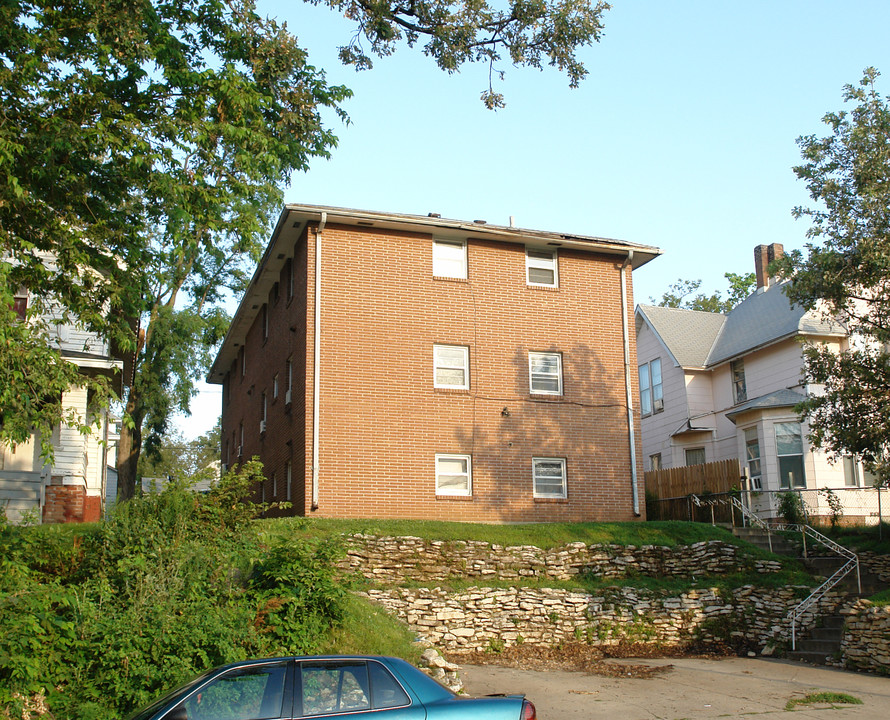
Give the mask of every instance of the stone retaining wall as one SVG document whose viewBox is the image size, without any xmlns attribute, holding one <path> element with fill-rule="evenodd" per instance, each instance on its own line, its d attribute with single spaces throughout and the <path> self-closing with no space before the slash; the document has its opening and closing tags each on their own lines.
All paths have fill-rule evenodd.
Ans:
<svg viewBox="0 0 890 720">
<path fill-rule="evenodd" d="M 876 606 L 868 601 L 861 600 L 842 610 L 845 617 L 844 634 L 841 647 L 842 659 L 847 667 L 890 675 L 890 606 Z"/>
<path fill-rule="evenodd" d="M 583 641 L 593 645 L 607 646 L 628 643 L 651 643 L 664 647 L 681 646 L 693 641 L 723 642 L 760 649 L 790 639 L 788 613 L 811 589 L 787 587 L 775 590 L 745 586 L 724 597 L 715 589 L 691 590 L 674 597 L 657 596 L 650 592 L 627 587 L 617 587 L 591 594 L 560 589 L 502 588 L 474 587 L 455 594 L 439 588 L 369 590 L 366 596 L 385 607 L 421 636 L 438 647 L 457 652 L 493 650 L 521 643 L 553 645 L 563 641 Z M 823 603 L 823 610 L 831 610 L 839 604 L 841 597 L 831 594 Z M 802 622 L 804 627 L 812 626 L 816 617 L 811 614 Z"/>
<path fill-rule="evenodd" d="M 868 551 L 858 553 L 861 566 L 878 576 L 883 582 L 890 583 L 890 555 L 883 555 Z"/>
<path fill-rule="evenodd" d="M 429 583 L 444 582 L 456 578 L 485 578 L 516 579 L 530 577 L 566 580 L 582 573 L 598 577 L 622 577 L 628 575 L 663 576 L 720 575 L 753 570 L 762 573 L 779 571 L 782 565 L 776 561 L 753 559 L 733 544 L 717 540 L 672 547 L 650 545 L 637 547 L 599 544 L 572 543 L 547 551 L 533 546 L 504 546 L 480 541 L 428 541 L 413 537 L 379 537 L 367 535 L 353 535 L 348 538 L 348 554 L 342 565 L 344 569 L 383 583 L 403 582 L 407 580 Z"/>
</svg>

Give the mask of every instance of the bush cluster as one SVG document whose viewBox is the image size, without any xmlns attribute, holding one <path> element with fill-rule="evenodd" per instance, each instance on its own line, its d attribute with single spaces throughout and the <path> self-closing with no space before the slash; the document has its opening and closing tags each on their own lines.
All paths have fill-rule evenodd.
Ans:
<svg viewBox="0 0 890 720">
<path fill-rule="evenodd" d="M 209 667 L 250 657 L 310 653 L 318 649 L 342 617 L 345 592 L 337 580 L 336 560 L 340 551 L 338 541 L 277 537 L 270 546 L 251 521 L 267 508 L 244 500 L 262 467 L 249 463 L 226 476 L 206 495 L 197 495 L 184 485 L 173 485 L 115 508 L 106 522 L 89 527 L 13 527 L 0 519 L 0 717 L 21 718 L 26 704 L 38 698 L 46 716 L 56 719 L 103 720 L 125 717 L 131 710 Z"/>
</svg>

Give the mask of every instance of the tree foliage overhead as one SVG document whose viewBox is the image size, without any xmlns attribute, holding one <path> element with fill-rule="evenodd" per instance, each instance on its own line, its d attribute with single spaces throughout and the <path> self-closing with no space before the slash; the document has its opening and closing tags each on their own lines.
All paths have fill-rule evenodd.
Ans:
<svg viewBox="0 0 890 720">
<path fill-rule="evenodd" d="M 177 1 L 32 0 L 0 6 L 0 255 L 3 265 L 3 305 L 21 285 L 31 290 L 36 316 L 53 308 L 72 321 L 136 353 L 136 404 L 129 408 L 128 428 L 139 427 L 146 416 L 161 429 L 165 412 L 191 394 L 191 381 L 170 380 L 198 372 L 203 353 L 188 349 L 192 338 L 214 343 L 225 325 L 215 304 L 228 288 L 240 289 L 244 270 L 238 262 L 255 254 L 282 199 L 282 187 L 293 170 L 305 170 L 312 156 L 326 156 L 336 140 L 320 119 L 321 108 L 338 106 L 350 91 L 326 85 L 324 73 L 308 64 L 306 54 L 282 27 L 255 14 L 251 0 L 191 0 Z M 42 373 L 11 386 L 10 392 L 31 399 L 14 408 L 20 427 L 42 428 L 63 418 L 41 399 L 41 385 L 65 387 L 72 375 L 65 362 L 45 363 L 35 356 L 23 366 Z M 31 348 L 41 344 L 38 325 L 0 330 L 0 368 L 13 365 L 11 335 L 31 330 Z M 138 345 L 132 327 L 141 320 L 144 330 Z M 5 441 L 21 441 L 4 426 L 0 431 Z M 173 337 L 186 347 L 173 348 Z"/>
<path fill-rule="evenodd" d="M 229 293 L 240 294 L 260 253 L 292 172 L 308 169 L 311 158 L 326 157 L 337 140 L 321 118 L 327 110 L 346 118 L 340 106 L 351 94 L 347 88 L 330 85 L 284 25 L 257 15 L 254 0 L 14 0 L 0 5 L 0 302 L 7 307 L 18 287 L 25 286 L 43 307 L 35 307 L 35 319 L 44 308 L 59 308 L 63 316 L 134 354 L 134 375 L 124 401 L 124 421 L 119 448 L 119 492 L 124 499 L 135 491 L 139 453 L 160 443 L 173 410 L 187 412 L 196 379 L 204 374 L 228 323 L 220 304 Z M 566 72 L 573 87 L 587 73 L 576 53 L 599 39 L 607 3 L 572 0 L 515 0 L 504 10 L 484 2 L 308 0 L 344 13 L 356 23 L 356 35 L 342 47 L 341 58 L 361 69 L 372 66 L 368 54 L 389 55 L 402 40 L 412 47 L 425 38 L 424 52 L 441 68 L 452 73 L 469 61 L 489 64 L 489 87 L 482 97 L 489 108 L 503 107 L 503 98 L 490 87 L 500 61 L 539 68 L 546 63 Z M 60 403 L 46 403 L 40 388 L 65 388 L 72 382 L 72 368 L 41 356 L 38 323 L 0 329 L 0 368 L 13 367 L 0 412 L 15 412 L 17 436 L 8 422 L 0 426 L 0 441 L 19 442 L 22 429 L 47 428 L 63 420 Z M 26 400 L 13 406 L 6 399 L 21 397 Z M 31 349 L 14 357 L 11 348 Z M 18 342 L 29 331 L 31 343 Z"/>
<path fill-rule="evenodd" d="M 603 15 L 611 7 L 608 2 L 583 0 L 510 0 L 508 8 L 501 8 L 483 0 L 460 2 L 453 0 L 309 0 L 314 4 L 327 4 L 357 23 L 357 30 L 351 41 L 340 49 L 341 60 L 360 69 L 372 68 L 372 62 L 363 45 L 364 39 L 372 52 L 381 56 L 392 55 L 401 39 L 411 46 L 424 41 L 423 52 L 432 58 L 440 68 L 450 73 L 457 71 L 466 62 L 483 62 L 489 65 L 489 86 L 482 94 L 482 100 L 489 109 L 504 107 L 504 96 L 494 91 L 492 81 L 494 74 L 503 75 L 496 65 L 503 60 L 515 66 L 541 67 L 545 63 L 567 73 L 571 87 L 577 87 L 588 71 L 577 57 L 577 49 L 600 40 L 603 28 Z"/>
<path fill-rule="evenodd" d="M 725 273 L 724 278 L 729 282 L 729 288 L 725 298 L 719 290 L 709 295 L 702 293 L 694 294 L 701 286 L 702 280 L 685 280 L 681 279 L 670 285 L 668 291 L 663 294 L 660 300 L 650 297 L 650 302 L 656 305 L 664 307 L 679 308 L 716 313 L 726 313 L 730 311 L 750 294 L 756 282 L 754 273 L 737 274 L 733 273 Z"/>
<path fill-rule="evenodd" d="M 816 207 L 795 207 L 794 216 L 811 220 L 805 254 L 797 250 L 780 261 L 781 271 L 792 280 L 786 291 L 794 302 L 809 308 L 819 308 L 846 323 L 851 335 L 850 347 L 839 354 L 817 345 L 806 349 L 807 382 L 824 386 L 824 392 L 811 396 L 799 409 L 809 417 L 812 440 L 835 455 L 859 455 L 885 482 L 890 478 L 890 446 L 890 356 L 886 353 L 890 336 L 890 103 L 876 89 L 879 72 L 867 67 L 859 84 L 844 86 L 843 101 L 854 104 L 850 111 L 830 112 L 822 119 L 831 131 L 826 137 L 805 136 L 798 139 L 804 163 L 793 170 L 805 182 Z"/>
</svg>

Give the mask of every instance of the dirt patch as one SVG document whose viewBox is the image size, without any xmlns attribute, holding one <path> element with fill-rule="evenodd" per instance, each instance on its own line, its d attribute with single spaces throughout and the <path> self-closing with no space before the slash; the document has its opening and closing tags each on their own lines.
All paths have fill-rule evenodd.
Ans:
<svg viewBox="0 0 890 720">
<path fill-rule="evenodd" d="M 647 678 L 671 671 L 671 665 L 653 667 L 648 665 L 609 661 L 616 658 L 652 658 L 702 656 L 715 657 L 724 654 L 719 652 L 703 653 L 692 648 L 660 648 L 645 644 L 632 644 L 603 648 L 593 647 L 583 643 L 565 643 L 556 647 L 534 646 L 525 644 L 508 647 L 499 652 L 448 653 L 448 659 L 458 664 L 489 665 L 535 670 L 557 670 L 580 671 L 599 676 Z"/>
</svg>

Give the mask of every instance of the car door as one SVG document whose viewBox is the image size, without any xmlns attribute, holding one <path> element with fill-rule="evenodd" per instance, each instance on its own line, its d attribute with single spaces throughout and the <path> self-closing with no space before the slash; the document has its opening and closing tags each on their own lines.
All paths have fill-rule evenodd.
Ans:
<svg viewBox="0 0 890 720">
<path fill-rule="evenodd" d="M 287 674 L 292 673 L 292 663 L 285 660 L 238 667 L 221 674 L 189 695 L 176 709 L 171 716 L 188 720 L 278 720 L 291 718 L 292 694 L 289 690 L 290 684 Z"/>
<path fill-rule="evenodd" d="M 300 718 L 323 720 L 327 718 L 349 717 L 353 718 L 372 717 L 376 720 L 424 720 L 426 713 L 424 707 L 411 695 L 382 663 L 376 660 L 345 659 L 309 660 L 298 662 L 295 678 L 295 693 L 294 716 Z"/>
</svg>

